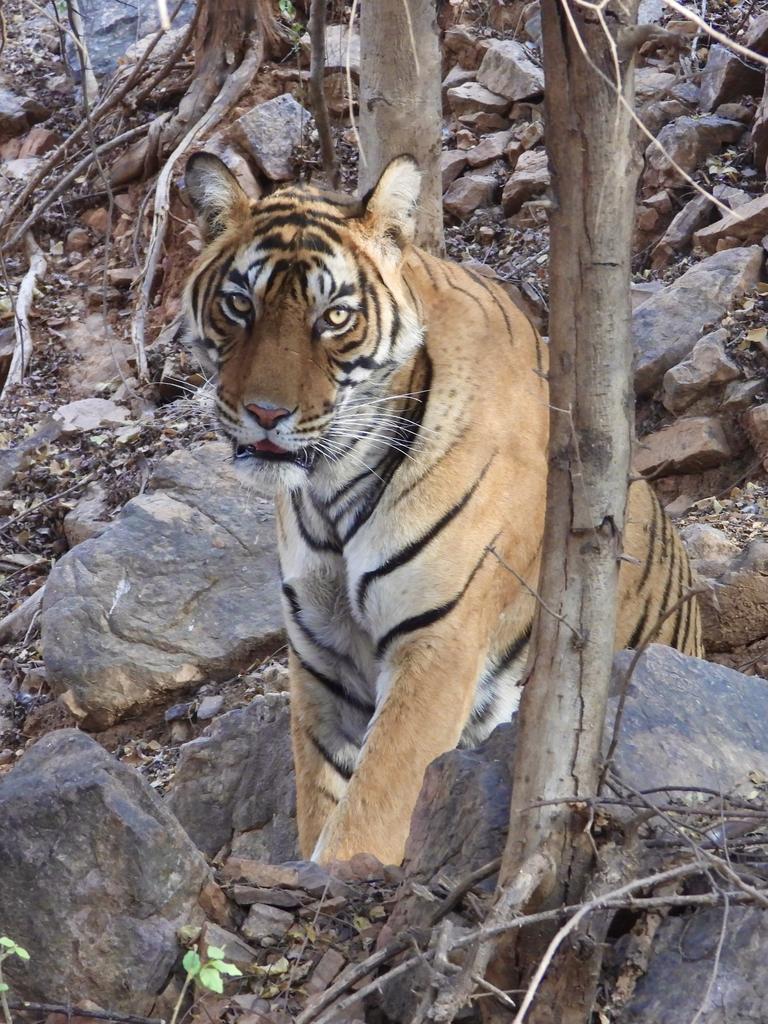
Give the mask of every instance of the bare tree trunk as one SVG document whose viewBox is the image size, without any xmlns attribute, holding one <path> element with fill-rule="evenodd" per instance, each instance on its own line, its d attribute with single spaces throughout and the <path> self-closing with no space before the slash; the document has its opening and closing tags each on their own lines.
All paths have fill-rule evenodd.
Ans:
<svg viewBox="0 0 768 1024">
<path fill-rule="evenodd" d="M 309 17 L 309 27 L 311 42 L 311 64 L 310 93 L 315 121 L 320 143 L 323 168 L 331 188 L 338 189 L 340 181 L 339 169 L 331 129 L 324 87 L 325 55 L 326 0 L 312 0 Z"/>
<path fill-rule="evenodd" d="M 242 59 L 245 45 L 255 20 L 255 0 L 198 0 L 200 7 L 197 22 L 194 45 L 195 53 L 194 81 L 180 103 L 175 125 L 179 135 L 183 134 L 183 128 L 195 122 L 208 108 L 218 94 L 225 78 L 237 67 Z"/>
<path fill-rule="evenodd" d="M 617 48 L 617 64 L 612 61 L 610 42 L 593 11 L 572 0 L 542 0 L 547 137 L 555 203 L 551 218 L 550 419 L 549 478 L 539 607 L 534 632 L 533 656 L 523 694 L 514 766 L 510 828 L 500 881 L 508 884 L 533 854 L 542 854 L 556 867 L 525 909 L 533 912 L 581 900 L 593 868 L 594 848 L 586 814 L 566 803 L 542 803 L 595 796 L 598 784 L 603 726 L 613 656 L 618 567 L 628 481 L 633 416 L 629 286 L 632 223 L 638 164 L 630 143 L 630 117 L 616 95 L 616 75 L 627 104 L 632 104 L 633 54 L 622 46 L 628 27 L 636 21 L 637 1 L 609 4 L 604 14 Z M 573 942 L 547 974 L 528 1016 L 529 1024 L 583 1024 L 590 1019 L 600 954 Z M 493 981 L 505 988 L 518 986 L 536 965 L 550 934 L 524 932 L 518 943 L 508 942 L 495 961 Z"/>
<path fill-rule="evenodd" d="M 441 139 L 441 61 L 434 0 L 363 0 L 361 19 L 360 133 L 361 147 L 359 189 L 363 194 L 373 187 L 386 164 L 397 155 L 410 154 L 417 160 L 424 174 L 415 243 L 437 254 L 444 252 L 442 221 L 442 195 L 440 165 Z"/>
</svg>

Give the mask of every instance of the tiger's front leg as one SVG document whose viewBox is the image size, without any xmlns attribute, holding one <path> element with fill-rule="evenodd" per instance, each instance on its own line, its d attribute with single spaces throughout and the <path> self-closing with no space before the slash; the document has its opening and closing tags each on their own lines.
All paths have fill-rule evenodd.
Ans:
<svg viewBox="0 0 768 1024">
<path fill-rule="evenodd" d="M 382 863 L 399 864 L 403 857 L 412 814 L 422 783 L 425 769 L 433 759 L 456 746 L 472 707 L 481 656 L 473 644 L 466 643 L 465 625 L 451 616 L 450 640 L 444 628 L 438 636 L 421 636 L 398 645 L 383 665 L 379 688 L 380 700 L 344 795 L 328 817 L 311 857 L 323 863 L 347 859 L 359 852 L 373 853 Z"/>
</svg>

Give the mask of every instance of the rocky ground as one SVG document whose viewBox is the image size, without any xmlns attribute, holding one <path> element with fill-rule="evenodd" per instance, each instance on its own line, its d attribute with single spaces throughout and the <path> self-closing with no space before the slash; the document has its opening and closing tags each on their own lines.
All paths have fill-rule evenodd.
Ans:
<svg viewBox="0 0 768 1024">
<path fill-rule="evenodd" d="M 179 943 L 221 946 L 246 975 L 220 997 L 199 989 L 188 1013 L 200 1020 L 289 1021 L 405 925 L 422 928 L 456 882 L 500 853 L 506 823 L 508 729 L 478 751 L 448 754 L 429 770 L 403 870 L 362 858 L 331 875 L 297 861 L 283 642 L 269 496 L 244 491 L 230 471 L 210 413 L 210 389 L 174 334 L 180 288 L 200 242 L 187 208 L 173 191 L 171 228 L 148 319 L 150 384 L 139 383 L 130 331 L 151 225 L 150 183 L 136 174 L 148 151 L 129 147 L 109 156 L 109 185 L 88 170 L 36 219 L 32 232 L 48 264 L 32 303 L 33 358 L 25 382 L 6 391 L 0 406 L 0 821 L 0 928 L 33 952 L 32 966 L 12 973 L 17 992 L 42 1001 L 73 999 L 168 1018 L 179 992 Z M 652 648 L 633 679 L 635 711 L 624 717 L 622 773 L 638 789 L 699 783 L 699 798 L 674 797 L 678 824 L 643 833 L 649 849 L 673 848 L 689 825 L 705 836 L 713 793 L 754 815 L 751 834 L 731 849 L 759 874 L 768 754 L 764 681 L 768 673 L 768 281 L 763 264 L 768 241 L 768 87 L 765 76 L 653 0 L 643 0 L 642 18 L 677 34 L 683 46 L 647 43 L 637 71 L 637 117 L 664 149 L 638 134 L 645 157 L 636 214 L 633 290 L 638 435 L 635 469 L 649 476 L 680 527 L 700 578 L 714 584 L 702 599 L 710 667 Z M 499 281 L 547 334 L 547 172 L 538 4 L 499 0 L 441 7 L 445 51 L 443 176 L 448 254 Z M 5 3 L 8 33 L 0 79 L 0 196 L 6 209 L 80 120 L 79 96 L 54 23 L 24 5 Z M 267 65 L 205 146 L 218 150 L 254 197 L 282 181 L 322 177 L 306 91 L 307 63 L 299 11 L 283 25 L 295 46 Z M 601 1010 L 604 1020 L 646 1022 L 679 1019 L 680 1004 L 664 1004 L 664 992 L 701 993 L 720 922 L 703 912 L 665 921 L 645 978 L 626 989 L 627 927 L 615 934 Z M 766 923 L 759 911 L 738 907 L 733 942 L 722 949 L 726 1017 L 713 1010 L 705 1020 L 760 1019 L 750 950 L 759 949 Z M 131 73 L 141 47 L 129 48 L 139 29 L 118 5 L 103 4 L 99 21 L 84 3 L 101 88 Z M 327 33 L 327 88 L 346 188 L 355 188 L 356 157 L 346 94 L 347 27 L 333 24 Z M 123 104 L 98 131 L 102 140 L 174 110 L 192 65 L 186 55 L 142 102 Z M 756 4 L 713 2 L 707 9 L 717 29 L 768 55 L 768 17 Z M 410 1021 L 422 977 L 350 1004 L 343 1019 Z M 6 256 L 0 315 L 0 387 L 11 363 L 13 297 L 27 266 L 18 248 Z M 481 920 L 490 880 L 460 902 L 455 927 L 468 930 Z M 24 211 L 45 200 L 57 178 L 48 176 L 35 188 Z M 161 71 L 169 49 L 158 48 L 144 75 Z M 352 34 L 350 73 L 356 83 L 360 45 Z M 372 982 L 365 972 L 350 985 L 351 994 Z M 685 942 L 707 954 L 685 956 Z"/>
</svg>

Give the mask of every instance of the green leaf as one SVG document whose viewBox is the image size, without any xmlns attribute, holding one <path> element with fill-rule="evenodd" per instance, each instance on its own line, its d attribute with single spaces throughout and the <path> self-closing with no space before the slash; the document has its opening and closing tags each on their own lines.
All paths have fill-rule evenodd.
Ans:
<svg viewBox="0 0 768 1024">
<path fill-rule="evenodd" d="M 242 973 L 236 965 L 218 959 L 210 962 L 210 965 L 222 974 L 225 974 L 229 976 L 242 976 Z"/>
<path fill-rule="evenodd" d="M 185 970 L 190 977 L 195 977 L 201 969 L 201 959 L 196 949 L 188 950 L 183 959 L 182 964 Z"/>
<path fill-rule="evenodd" d="M 207 955 L 210 960 L 216 959 L 219 960 L 223 960 L 226 955 L 226 951 L 220 947 L 212 946 L 207 946 Z"/>
<path fill-rule="evenodd" d="M 9 990 L 9 986 L 5 983 L 0 983 L 0 992 L 8 992 Z"/>
<path fill-rule="evenodd" d="M 217 970 L 210 966 L 206 966 L 201 969 L 199 976 L 200 983 L 206 988 L 218 994 L 223 994 L 223 982 L 221 976 Z"/>
<path fill-rule="evenodd" d="M 15 942 L 6 936 L 0 936 L 0 946 L 8 948 L 13 948 L 16 944 Z"/>
<path fill-rule="evenodd" d="M 17 956 L 23 960 L 27 961 L 30 960 L 30 955 L 27 950 L 20 946 L 16 945 L 12 951 Z"/>
</svg>

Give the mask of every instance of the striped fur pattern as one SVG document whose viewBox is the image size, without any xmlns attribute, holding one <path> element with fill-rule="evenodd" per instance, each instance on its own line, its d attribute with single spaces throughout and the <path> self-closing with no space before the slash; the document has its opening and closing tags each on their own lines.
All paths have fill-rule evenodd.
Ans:
<svg viewBox="0 0 768 1024">
<path fill-rule="evenodd" d="M 189 335 L 218 376 L 218 415 L 244 473 L 274 478 L 285 616 L 290 642 L 293 741 L 297 772 L 300 843 L 304 854 L 325 862 L 368 850 L 385 862 L 399 863 L 425 768 L 432 759 L 457 745 L 474 745 L 512 715 L 518 703 L 534 613 L 532 594 L 539 568 L 545 502 L 547 425 L 546 349 L 526 317 L 495 284 L 410 245 L 419 177 L 412 160 L 402 157 L 387 168 L 372 195 L 360 204 L 307 189 L 286 188 L 253 205 L 217 158 L 201 153 L 187 167 L 187 186 L 208 243 L 185 291 Z M 679 539 L 649 487 L 637 483 L 630 489 L 616 646 L 637 645 L 653 636 L 692 654 L 702 653 L 696 601 L 684 602 L 659 628 L 659 621 L 691 585 L 691 570 Z M 277 420 L 264 425 L 264 409 Z"/>
</svg>

